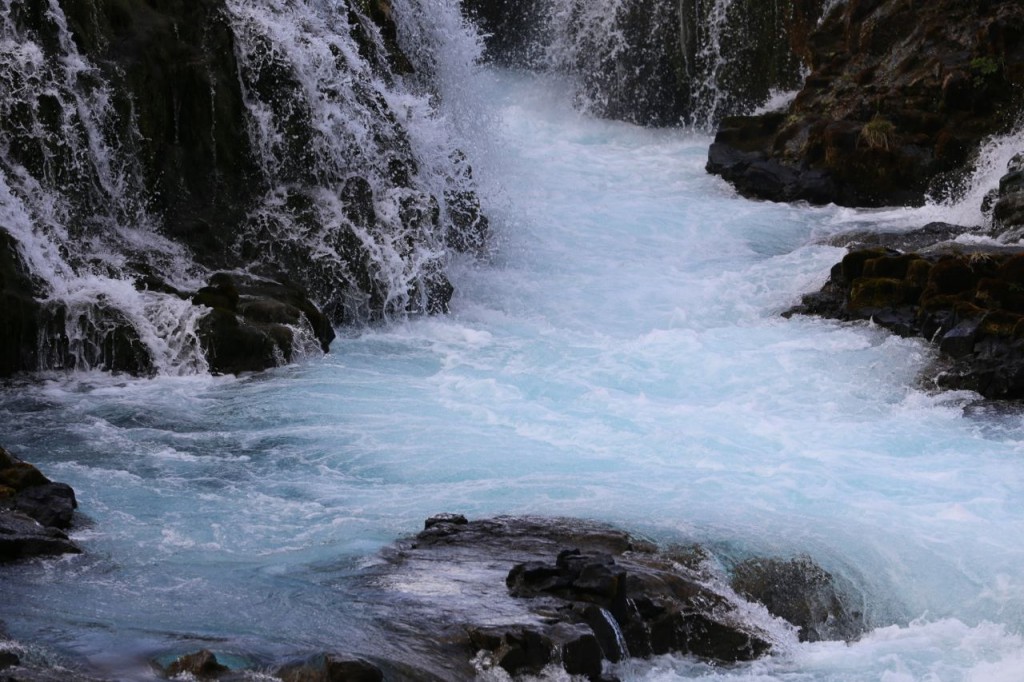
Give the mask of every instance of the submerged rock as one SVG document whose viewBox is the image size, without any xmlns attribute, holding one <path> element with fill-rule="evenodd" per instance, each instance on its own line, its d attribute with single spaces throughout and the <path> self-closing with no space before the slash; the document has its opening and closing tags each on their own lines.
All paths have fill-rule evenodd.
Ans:
<svg viewBox="0 0 1024 682">
<path fill-rule="evenodd" d="M 361 658 L 336 654 L 322 654 L 300 662 L 287 665 L 278 669 L 274 675 L 284 682 L 384 682 L 384 674 L 377 666 Z"/>
<path fill-rule="evenodd" d="M 216 679 L 231 671 L 228 667 L 221 664 L 214 653 L 207 649 L 203 649 L 194 653 L 181 656 L 166 667 L 163 672 L 168 677 L 174 677 L 187 675 L 200 680 Z"/>
</svg>

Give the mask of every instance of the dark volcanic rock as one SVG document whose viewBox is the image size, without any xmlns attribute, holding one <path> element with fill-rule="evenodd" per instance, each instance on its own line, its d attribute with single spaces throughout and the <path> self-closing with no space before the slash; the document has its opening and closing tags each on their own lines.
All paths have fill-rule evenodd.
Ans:
<svg viewBox="0 0 1024 682">
<path fill-rule="evenodd" d="M 850 610 L 833 577 L 805 556 L 787 561 L 778 559 L 751 559 L 737 565 L 733 570 L 732 586 L 739 594 L 765 605 L 769 612 L 799 627 L 801 641 L 852 640 L 865 631 L 862 614 Z"/>
<path fill-rule="evenodd" d="M 71 524 L 73 512 L 77 505 L 74 491 L 66 484 L 52 482 L 34 466 L 19 459 L 0 446 L 0 508 L 14 509 L 30 517 L 44 526 L 62 529 L 67 529 Z"/>
<path fill-rule="evenodd" d="M 52 556 L 69 553 L 80 553 L 80 549 L 60 530 L 43 526 L 30 517 L 20 512 L 7 509 L 0 509 L 0 562 L 12 561 L 42 556 Z"/>
<path fill-rule="evenodd" d="M 1024 399 L 1024 247 L 969 251 L 954 243 L 923 250 L 919 253 L 904 253 L 881 247 L 852 250 L 833 269 L 821 291 L 804 296 L 803 302 L 783 315 L 808 314 L 844 320 L 871 320 L 903 336 L 921 336 L 938 344 L 944 360 L 934 380 L 940 388 L 973 390 L 987 398 Z"/>
<path fill-rule="evenodd" d="M 708 170 L 732 182 L 743 195 L 765 199 L 863 206 L 922 203 L 928 191 L 944 192 L 963 173 L 982 139 L 1013 126 L 1024 99 L 1024 6 L 1014 0 L 979 2 L 944 0 L 922 4 L 891 0 L 859 0 L 839 4 L 806 40 L 812 73 L 783 117 L 773 115 L 726 119 L 709 154 Z"/>
<path fill-rule="evenodd" d="M 380 619 L 393 630 L 384 638 L 399 652 L 415 640 L 421 668 L 443 678 L 469 678 L 475 674 L 467 662 L 475 657 L 477 668 L 500 667 L 511 675 L 536 674 L 547 665 L 557 665 L 574 674 L 601 680 L 605 662 L 675 652 L 718 662 L 748 661 L 771 651 L 774 637 L 756 624 L 744 621 L 733 593 L 716 588 L 723 580 L 710 574 L 710 568 L 686 566 L 649 543 L 609 526 L 583 520 L 507 517 L 470 521 L 459 515 L 441 515 L 427 520 L 424 531 L 385 554 L 386 562 L 367 571 L 364 576 L 380 607 Z M 822 588 L 816 582 L 791 580 L 792 601 L 813 603 Z M 824 637 L 826 630 L 816 611 L 806 620 Z"/>
<path fill-rule="evenodd" d="M 36 369 L 38 365 L 37 355 L 40 306 L 36 299 L 36 290 L 28 274 L 28 270 L 17 250 L 17 243 L 4 227 L 0 224 L 0 377 L 5 377 L 19 371 Z"/>
<path fill-rule="evenodd" d="M 383 682 L 384 674 L 377 666 L 361 658 L 334 654 L 322 654 L 301 662 L 281 667 L 275 674 L 284 682 Z"/>
<path fill-rule="evenodd" d="M 201 680 L 216 679 L 231 670 L 219 662 L 213 652 L 204 649 L 193 653 L 181 656 L 167 666 L 164 672 L 168 677 L 173 677 L 186 674 Z"/>
<path fill-rule="evenodd" d="M 463 0 L 464 10 L 481 28 L 490 60 L 520 68 L 550 68 L 575 75 L 582 104 L 598 115 L 648 125 L 676 125 L 685 120 L 704 125 L 709 118 L 751 110 L 763 103 L 773 89 L 790 90 L 799 84 L 809 30 L 821 16 L 822 0 L 782 0 L 770 3 L 753 0 L 739 0 L 726 5 L 724 17 L 710 16 L 723 5 L 691 0 L 628 0 L 616 3 L 609 16 L 601 16 L 586 2 L 554 4 L 536 0 Z"/>
<path fill-rule="evenodd" d="M 74 510 L 77 506 L 73 490 L 65 484 L 52 482 L 35 467 L 19 459 L 0 447 L 0 561 L 9 561 L 40 556 L 49 556 L 82 551 L 61 531 L 70 526 Z"/>
<path fill-rule="evenodd" d="M 1020 238 L 1024 232 L 1024 151 L 1014 156 L 1008 164 L 1007 172 L 1000 180 L 992 210 L 992 219 L 995 230 L 1006 238 L 1016 240 Z"/>
<path fill-rule="evenodd" d="M 200 322 L 198 333 L 212 373 L 234 373 L 263 370 L 292 360 L 294 356 L 312 344 L 325 353 L 335 334 L 330 322 L 309 299 L 302 289 L 285 281 L 258 278 L 251 275 L 216 273 L 208 284 L 193 296 L 193 303 L 211 308 L 211 312 Z"/>
</svg>

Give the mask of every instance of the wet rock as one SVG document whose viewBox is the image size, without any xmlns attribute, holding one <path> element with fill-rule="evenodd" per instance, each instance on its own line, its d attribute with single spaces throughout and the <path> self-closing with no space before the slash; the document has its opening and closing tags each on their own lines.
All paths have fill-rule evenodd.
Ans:
<svg viewBox="0 0 1024 682">
<path fill-rule="evenodd" d="M 855 249 L 836 264 L 822 290 L 805 296 L 801 304 L 786 311 L 783 315 L 808 314 L 843 320 L 870 320 L 903 336 L 920 336 L 936 343 L 943 355 L 940 364 L 930 370 L 930 380 L 941 388 L 973 390 L 990 399 L 1024 399 L 1024 247 L 979 247 L 972 249 L 953 243 L 926 248 L 917 253 L 903 253 L 882 247 Z"/>
<path fill-rule="evenodd" d="M 1008 164 L 1007 172 L 1000 180 L 992 210 L 993 225 L 997 234 L 1003 235 L 1007 239 L 1019 239 L 1024 232 L 1024 151 L 1014 156 Z"/>
<path fill-rule="evenodd" d="M 840 591 L 833 576 L 805 556 L 789 560 L 773 559 L 751 559 L 738 564 L 733 570 L 731 585 L 739 594 L 765 605 L 769 612 L 790 622 L 800 629 L 799 636 L 801 641 L 852 640 L 864 632 L 865 628 L 861 613 L 847 608 L 848 599 Z"/>
<path fill-rule="evenodd" d="M 783 118 L 772 115 L 724 119 L 709 154 L 708 170 L 732 182 L 743 195 L 763 199 L 861 206 L 921 204 L 927 194 L 954 191 L 971 162 L 971 156 L 985 137 L 1010 130 L 1020 110 L 1024 68 L 1024 6 L 1008 0 L 977 3 L 943 0 L 922 5 L 894 0 L 840 3 L 807 37 L 806 46 L 811 72 Z M 1011 213 L 1010 201 L 1003 210 Z"/>
<path fill-rule="evenodd" d="M 203 318 L 197 331 L 212 373 L 237 373 L 262 370 L 292 361 L 296 355 L 314 345 L 319 352 L 326 352 L 335 334 L 330 322 L 309 299 L 302 289 L 285 281 L 262 278 L 243 274 L 217 273 L 192 298 L 194 304 L 212 308 L 211 312 Z"/>
<path fill-rule="evenodd" d="M 384 638 L 397 649 L 403 649 L 403 639 L 415 632 L 423 668 L 442 678 L 466 678 L 474 675 L 464 664 L 475 656 L 479 667 L 499 667 L 513 675 L 535 674 L 552 664 L 593 680 L 602 679 L 605 663 L 674 652 L 723 663 L 755 659 L 771 651 L 774 638 L 755 624 L 744 622 L 734 594 L 715 588 L 722 578 L 713 578 L 707 564 L 684 565 L 650 543 L 603 524 L 574 519 L 507 517 L 469 521 L 460 515 L 439 515 L 428 520 L 422 532 L 385 553 L 385 562 L 362 575 L 380 608 L 379 621 L 393 624 L 394 630 Z M 794 591 L 806 587 L 794 582 Z"/>
<path fill-rule="evenodd" d="M 34 466 L 21 460 L 0 447 L 0 561 L 12 561 L 41 556 L 52 556 L 68 553 L 80 553 L 80 549 L 61 530 L 70 526 L 74 510 L 77 505 L 73 490 L 67 485 L 50 481 Z"/>
<path fill-rule="evenodd" d="M 28 270 L 17 249 L 17 243 L 4 227 L 0 224 L 0 377 L 7 377 L 16 372 L 36 369 L 38 365 L 37 353 L 40 306 L 36 298 L 36 290 L 28 274 Z"/>
<path fill-rule="evenodd" d="M 33 519 L 45 527 L 64 529 L 70 527 L 74 510 L 78 506 L 74 492 L 68 485 L 51 481 L 34 466 L 21 460 L 0 447 L 0 508 L 13 509 Z"/>
<path fill-rule="evenodd" d="M 0 562 L 13 561 L 45 556 L 54 556 L 69 553 L 81 553 L 80 549 L 68 539 L 67 535 L 58 529 L 45 527 L 30 517 L 20 512 L 9 509 L 0 509 Z"/>
<path fill-rule="evenodd" d="M 819 18 L 824 3 L 819 0 L 785 0 L 768 4 L 754 0 L 743 0 L 724 5 L 705 2 L 667 0 L 619 2 L 595 27 L 594 9 L 579 1 L 555 9 L 539 0 L 465 0 L 462 6 L 484 35 L 487 56 L 497 63 L 518 68 L 551 68 L 577 75 L 580 103 L 598 115 L 646 125 L 672 125 L 695 120 L 700 124 L 724 114 L 749 111 L 763 103 L 773 89 L 790 90 L 799 84 L 809 30 Z M 566 49 L 552 51 L 547 47 L 555 40 Z M 711 16 L 720 9 L 726 16 Z"/>
<path fill-rule="evenodd" d="M 384 674 L 377 666 L 361 658 L 334 654 L 322 654 L 301 662 L 281 667 L 275 674 L 284 682 L 383 682 Z"/>
<path fill-rule="evenodd" d="M 203 649 L 194 653 L 183 655 L 168 665 L 164 671 L 166 677 L 173 677 L 181 675 L 188 675 L 201 680 L 216 679 L 229 672 L 229 668 L 221 664 L 214 653 L 206 649 Z"/>
</svg>

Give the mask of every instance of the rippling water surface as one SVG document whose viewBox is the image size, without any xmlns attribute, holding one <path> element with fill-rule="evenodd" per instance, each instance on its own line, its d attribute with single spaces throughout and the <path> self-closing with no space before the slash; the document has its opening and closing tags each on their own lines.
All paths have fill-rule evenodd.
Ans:
<svg viewBox="0 0 1024 682">
<path fill-rule="evenodd" d="M 731 556 L 808 554 L 855 589 L 873 629 L 858 642 L 802 644 L 753 664 L 715 669 L 680 657 L 628 663 L 618 672 L 626 680 L 1022 680 L 1024 674 L 1024 417 L 1016 410 L 977 406 L 969 394 L 931 392 L 916 379 L 933 357 L 927 345 L 870 327 L 778 316 L 803 293 L 819 286 L 843 251 L 814 243 L 820 237 L 883 220 L 888 230 L 912 227 L 921 215 L 911 211 L 870 214 L 745 201 L 703 171 L 709 138 L 684 131 L 645 130 L 575 114 L 558 82 L 491 72 L 481 98 L 492 138 L 473 158 L 496 235 L 491 261 L 455 264 L 456 294 L 450 316 L 402 321 L 341 336 L 327 356 L 256 376 L 137 379 L 86 374 L 2 391 L 3 444 L 77 490 L 85 523 L 75 533 L 85 555 L 7 568 L 0 578 L 0 612 L 15 638 L 40 643 L 51 655 L 82 656 L 126 679 L 145 677 L 144 658 L 198 647 L 270 656 L 321 648 L 373 649 L 370 608 L 350 577 L 383 546 L 418 529 L 435 512 L 560 514 L 607 520 L 664 542 L 704 542 Z"/>
</svg>

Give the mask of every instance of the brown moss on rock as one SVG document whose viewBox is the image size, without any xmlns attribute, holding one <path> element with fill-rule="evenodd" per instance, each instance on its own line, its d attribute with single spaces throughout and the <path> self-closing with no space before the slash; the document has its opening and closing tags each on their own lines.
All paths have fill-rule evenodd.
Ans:
<svg viewBox="0 0 1024 682">
<path fill-rule="evenodd" d="M 942 388 L 967 388 L 990 398 L 1024 399 L 1024 252 L 1001 251 L 968 253 L 943 252 L 922 254 L 893 252 L 882 247 L 851 250 L 833 269 L 832 275 L 821 291 L 805 296 L 801 304 L 784 315 L 808 314 L 845 320 L 870 320 L 904 336 L 922 336 L 935 343 L 952 364 L 934 379 Z"/>
</svg>

